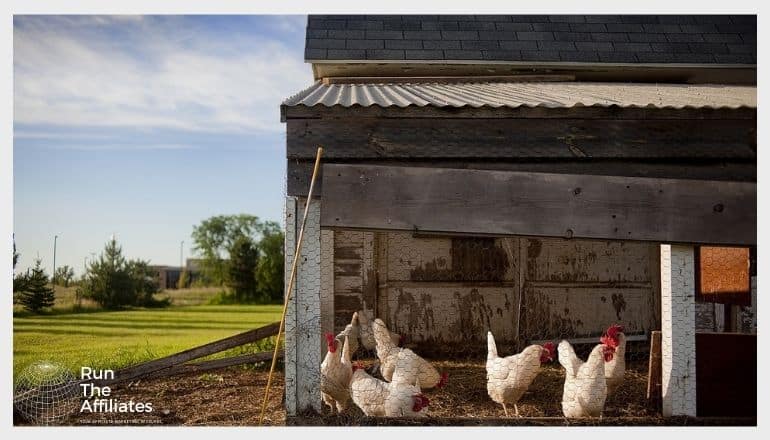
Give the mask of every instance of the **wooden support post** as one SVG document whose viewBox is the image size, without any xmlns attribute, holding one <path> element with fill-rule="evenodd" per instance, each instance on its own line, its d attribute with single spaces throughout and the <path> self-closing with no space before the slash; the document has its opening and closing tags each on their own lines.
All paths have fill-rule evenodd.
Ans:
<svg viewBox="0 0 770 440">
<path fill-rule="evenodd" d="M 696 354 L 695 350 L 694 251 L 693 246 L 660 245 L 661 281 L 661 317 L 662 339 L 661 343 L 662 359 L 662 411 L 664 416 L 696 416 Z"/>
<path fill-rule="evenodd" d="M 278 356 L 281 335 L 283 331 L 286 320 L 287 311 L 290 301 L 297 269 L 298 261 L 301 255 L 302 243 L 305 227 L 311 203 L 314 183 L 319 169 L 321 157 L 323 153 L 323 148 L 319 146 L 317 150 L 316 160 L 314 168 L 302 222 L 296 245 L 296 249 L 292 261 L 291 270 L 287 284 L 281 320 L 279 325 L 273 357 L 267 383 L 266 384 L 261 412 L 259 420 L 259 426 L 262 425 L 269 397 L 269 393 L 273 374 Z"/>
</svg>

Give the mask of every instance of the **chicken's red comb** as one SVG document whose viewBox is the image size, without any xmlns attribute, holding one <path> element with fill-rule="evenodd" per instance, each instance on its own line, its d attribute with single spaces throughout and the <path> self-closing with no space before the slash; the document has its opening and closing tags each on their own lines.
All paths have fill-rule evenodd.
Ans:
<svg viewBox="0 0 770 440">
<path fill-rule="evenodd" d="M 363 370 L 365 368 L 363 364 L 361 362 L 357 361 L 358 362 L 354 362 L 352 366 L 353 371 L 355 371 L 361 369 Z"/>
<path fill-rule="evenodd" d="M 436 386 L 436 388 L 443 388 L 448 382 L 448 373 L 446 372 L 442 372 L 441 375 L 441 377 L 439 381 Z"/>
<path fill-rule="evenodd" d="M 325 333 L 325 338 L 328 344 L 332 344 L 335 339 L 335 335 L 332 333 L 329 332 Z"/>
<path fill-rule="evenodd" d="M 556 347 L 554 343 L 549 341 L 545 343 L 541 346 L 544 348 L 549 351 L 551 358 L 555 357 L 556 353 Z"/>
<path fill-rule="evenodd" d="M 613 324 L 608 328 L 606 332 L 607 336 L 609 336 L 616 339 L 617 333 L 622 332 L 624 331 L 624 327 L 618 324 Z"/>
</svg>

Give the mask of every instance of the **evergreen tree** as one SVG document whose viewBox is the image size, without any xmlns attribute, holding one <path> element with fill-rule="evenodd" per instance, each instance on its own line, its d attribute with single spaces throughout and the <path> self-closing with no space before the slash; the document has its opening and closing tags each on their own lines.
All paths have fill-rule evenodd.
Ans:
<svg viewBox="0 0 770 440">
<path fill-rule="evenodd" d="M 152 297 L 158 290 L 157 283 L 146 261 L 138 260 L 127 261 L 122 254 L 122 249 L 113 238 L 106 244 L 104 252 L 100 255 L 98 260 L 91 262 L 78 290 L 78 294 L 83 297 L 92 299 L 105 308 L 118 308 L 128 306 L 158 306 L 167 305 L 168 302 L 157 301 Z"/>
<path fill-rule="evenodd" d="M 37 259 L 24 288 L 20 293 L 18 301 L 23 305 L 25 309 L 36 314 L 44 308 L 49 308 L 53 306 L 55 301 L 55 294 L 53 289 L 48 286 L 49 281 L 47 276 L 41 266 L 41 260 Z"/>
<path fill-rule="evenodd" d="M 240 236 L 235 241 L 229 251 L 230 257 L 227 274 L 227 285 L 232 288 L 235 298 L 239 302 L 250 302 L 256 300 L 257 288 L 257 283 L 254 271 L 259 259 L 259 250 L 253 240 L 246 236 Z"/>
</svg>

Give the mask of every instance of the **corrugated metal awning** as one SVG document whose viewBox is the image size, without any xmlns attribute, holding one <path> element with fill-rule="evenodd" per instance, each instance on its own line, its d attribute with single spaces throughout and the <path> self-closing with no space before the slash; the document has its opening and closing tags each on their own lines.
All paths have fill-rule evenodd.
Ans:
<svg viewBox="0 0 770 440">
<path fill-rule="evenodd" d="M 453 83 L 443 82 L 375 84 L 324 84 L 320 81 L 283 102 L 287 107 L 302 106 L 350 107 L 354 106 L 407 107 L 412 106 L 492 108 L 542 107 L 551 108 L 566 108 L 584 106 L 606 107 L 697 108 L 736 108 L 743 107 L 756 108 L 757 96 L 755 86 L 627 83 L 549 82 L 457 82 Z"/>
</svg>

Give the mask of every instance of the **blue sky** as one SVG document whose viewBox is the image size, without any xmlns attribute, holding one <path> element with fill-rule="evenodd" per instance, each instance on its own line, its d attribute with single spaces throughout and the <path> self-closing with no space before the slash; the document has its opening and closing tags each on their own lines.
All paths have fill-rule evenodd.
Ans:
<svg viewBox="0 0 770 440">
<path fill-rule="evenodd" d="M 192 226 L 211 215 L 249 213 L 270 220 L 281 221 L 285 183 L 285 128 L 278 118 L 280 101 L 312 83 L 311 67 L 302 61 L 306 16 L 15 16 L 14 21 L 14 230 L 21 261 L 16 271 L 26 269 L 39 254 L 49 274 L 52 264 L 54 235 L 58 235 L 56 265 L 70 264 L 80 275 L 85 258 L 99 252 L 114 232 L 128 257 L 148 259 L 154 264 L 179 264 L 180 241 L 184 240 L 185 257 L 190 256 Z"/>
</svg>

